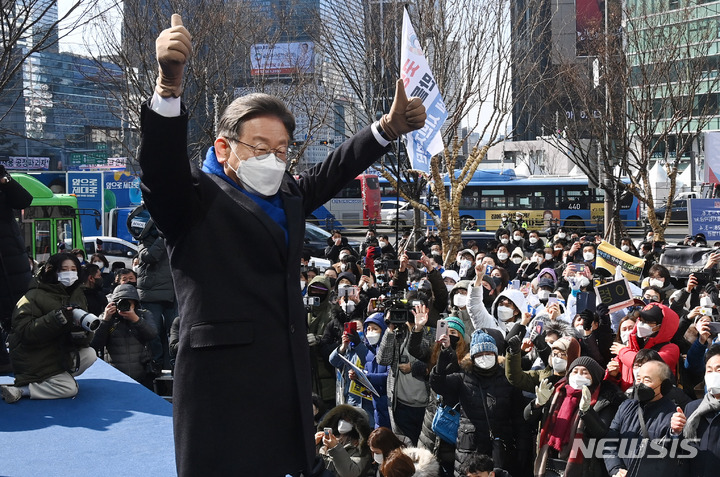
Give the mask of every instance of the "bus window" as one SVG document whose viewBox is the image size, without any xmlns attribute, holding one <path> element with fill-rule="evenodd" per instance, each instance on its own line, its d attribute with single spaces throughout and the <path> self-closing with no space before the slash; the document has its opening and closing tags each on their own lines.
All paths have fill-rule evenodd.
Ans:
<svg viewBox="0 0 720 477">
<path fill-rule="evenodd" d="M 361 197 L 361 181 L 358 179 L 354 179 L 356 180 L 351 181 L 347 186 L 343 188 L 337 196 L 339 198 L 357 198 Z"/>
<path fill-rule="evenodd" d="M 50 220 L 36 220 L 34 223 L 35 236 L 34 237 L 35 259 L 39 262 L 45 261 L 50 257 L 52 249 L 51 242 L 51 224 Z"/>
<path fill-rule="evenodd" d="M 570 190 L 566 188 L 560 203 L 560 208 L 564 209 L 574 210 L 589 209 L 590 199 L 587 194 L 586 190 Z"/>
<path fill-rule="evenodd" d="M 375 190 L 379 189 L 379 181 L 377 177 L 373 176 L 366 176 L 366 182 L 367 188 L 371 190 Z"/>
<path fill-rule="evenodd" d="M 481 201 L 481 209 L 493 209 L 506 208 L 506 206 L 504 194 L 504 190 L 494 189 L 485 189 L 483 193 Z"/>
</svg>

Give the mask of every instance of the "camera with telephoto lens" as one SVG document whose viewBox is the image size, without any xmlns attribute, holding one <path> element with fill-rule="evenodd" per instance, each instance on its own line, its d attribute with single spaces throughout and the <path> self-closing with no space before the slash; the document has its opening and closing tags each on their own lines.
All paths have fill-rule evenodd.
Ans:
<svg viewBox="0 0 720 477">
<path fill-rule="evenodd" d="M 75 326 L 79 326 L 88 331 L 95 331 L 102 321 L 95 315 L 76 306 L 72 309 L 72 315 Z"/>
<path fill-rule="evenodd" d="M 381 301 L 379 300 L 377 304 L 376 310 L 387 314 L 387 318 L 385 320 L 386 324 L 393 324 L 397 325 L 406 323 L 407 322 L 414 323 L 414 316 L 411 312 L 413 306 L 412 302 L 406 299 L 402 291 L 398 294 L 389 296 Z"/>
<path fill-rule="evenodd" d="M 122 298 L 117 301 L 116 306 L 117 306 L 117 310 L 122 312 L 126 312 L 130 311 L 132 303 L 130 299 Z"/>
</svg>

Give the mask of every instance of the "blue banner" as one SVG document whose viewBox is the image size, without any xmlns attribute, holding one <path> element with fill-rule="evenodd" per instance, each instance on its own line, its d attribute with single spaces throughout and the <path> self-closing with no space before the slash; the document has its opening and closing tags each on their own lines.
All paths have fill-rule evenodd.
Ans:
<svg viewBox="0 0 720 477">
<path fill-rule="evenodd" d="M 76 195 L 79 209 L 90 209 L 98 211 L 99 216 L 87 211 L 81 215 L 81 223 L 84 237 L 97 236 L 102 236 L 103 188 L 103 172 L 67 172 L 67 193 Z"/>
<path fill-rule="evenodd" d="M 699 233 L 704 234 L 708 243 L 715 241 L 720 241 L 720 199 L 688 199 L 688 218 L 691 235 Z"/>
</svg>

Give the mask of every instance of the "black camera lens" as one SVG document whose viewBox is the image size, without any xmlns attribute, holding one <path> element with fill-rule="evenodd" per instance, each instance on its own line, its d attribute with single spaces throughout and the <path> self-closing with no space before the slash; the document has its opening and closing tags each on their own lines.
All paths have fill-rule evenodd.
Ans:
<svg viewBox="0 0 720 477">
<path fill-rule="evenodd" d="M 119 299 L 117 303 L 117 307 L 118 311 L 120 311 L 125 312 L 130 311 L 131 305 L 131 301 L 127 299 Z"/>
</svg>

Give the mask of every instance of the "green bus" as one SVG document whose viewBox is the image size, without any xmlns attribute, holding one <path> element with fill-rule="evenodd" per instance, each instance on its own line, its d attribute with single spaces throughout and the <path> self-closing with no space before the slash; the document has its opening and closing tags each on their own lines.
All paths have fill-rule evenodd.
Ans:
<svg viewBox="0 0 720 477">
<path fill-rule="evenodd" d="M 22 185 L 33 197 L 31 205 L 20 212 L 19 223 L 25 244 L 31 257 L 38 262 L 46 261 L 50 256 L 58 252 L 62 245 L 66 251 L 76 248 L 83 249 L 81 223 L 77 197 L 72 194 L 56 194 L 39 180 L 27 174 L 19 173 L 13 173 L 12 178 Z"/>
</svg>

